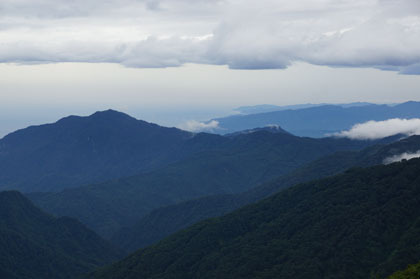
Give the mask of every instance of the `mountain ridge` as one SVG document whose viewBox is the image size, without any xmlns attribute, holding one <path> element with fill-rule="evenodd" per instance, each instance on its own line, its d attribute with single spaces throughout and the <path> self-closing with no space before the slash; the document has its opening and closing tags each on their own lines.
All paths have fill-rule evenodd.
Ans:
<svg viewBox="0 0 420 279">
<path fill-rule="evenodd" d="M 419 243 L 419 234 L 406 234 L 416 224 L 420 224 L 418 217 L 420 189 L 420 159 L 413 159 L 408 161 L 366 168 L 353 168 L 343 174 L 294 186 L 255 204 L 249 205 L 222 217 L 205 220 L 162 240 L 157 244 L 138 251 L 121 261 L 90 274 L 88 278 L 137 278 L 141 276 L 148 278 L 292 278 L 296 279 L 353 278 L 382 278 L 411 263 L 416 263 L 420 257 L 420 246 L 413 247 L 410 243 Z M 404 258 L 389 260 L 396 250 L 412 249 L 410 254 L 403 254 Z M 404 243 L 400 241 L 404 235 L 408 237 Z"/>
<path fill-rule="evenodd" d="M 75 116 L 65 117 L 54 123 L 28 127 L 9 134 L 0 140 L 0 167 L 3 171 L 0 175 L 0 190 L 14 189 L 26 192 L 49 191 L 59 191 L 66 188 L 76 187 L 85 184 L 93 183 L 153 170 L 191 155 L 205 149 L 217 147 L 218 143 L 224 141 L 224 137 L 207 134 L 198 135 L 175 128 L 168 128 L 136 119 L 126 114 L 112 110 L 102 111 L 85 117 Z"/>
<path fill-rule="evenodd" d="M 56 218 L 42 211 L 36 207 L 25 197 L 17 191 L 0 192 L 0 274 L 5 278 L 72 278 L 102 265 L 110 263 L 121 256 L 120 252 L 83 225 L 77 220 L 67 217 Z"/>
<path fill-rule="evenodd" d="M 332 138 L 320 139 L 303 138 L 281 133 L 272 133 L 265 131 L 259 131 L 254 133 L 238 135 L 234 137 L 221 137 L 224 141 L 218 147 L 194 154 L 187 158 L 153 171 L 129 177 L 111 180 L 101 183 L 88 185 L 55 193 L 40 193 L 27 195 L 34 203 L 45 210 L 58 216 L 69 216 L 77 218 L 102 236 L 108 238 L 120 228 L 127 226 L 138 220 L 143 215 L 159 207 L 192 199 L 214 194 L 227 194 L 245 191 L 263 182 L 295 169 L 307 162 L 339 150 L 356 150 L 375 143 L 375 141 L 355 141 L 347 139 L 336 139 Z M 199 138 L 205 135 L 197 135 L 190 140 L 197 140 L 202 144 L 209 141 L 209 145 L 213 146 L 213 139 L 219 143 L 220 136 L 205 136 L 206 142 Z"/>
<path fill-rule="evenodd" d="M 320 137 L 350 129 L 353 125 L 372 120 L 378 121 L 385 120 L 392 118 L 420 118 L 420 102 L 412 101 L 390 106 L 386 105 L 368 104 L 369 105 L 344 107 L 330 104 L 294 110 L 287 110 L 266 112 L 254 114 L 242 115 L 235 115 L 219 118 L 211 119 L 219 122 L 219 130 L 214 131 L 221 134 L 227 134 L 243 130 L 256 128 L 265 126 L 269 124 L 276 124 L 292 134 L 299 136 Z"/>
<path fill-rule="evenodd" d="M 258 186 L 244 192 L 235 194 L 207 196 L 159 208 L 152 211 L 140 219 L 131 227 L 123 228 L 112 236 L 111 240 L 114 244 L 129 252 L 155 243 L 161 239 L 186 227 L 207 218 L 212 218 L 226 214 L 240 207 L 259 201 L 288 187 L 313 180 L 338 174 L 352 167 L 366 167 L 383 163 L 386 158 L 399 154 L 420 150 L 420 136 L 413 136 L 392 142 L 395 137 L 389 139 L 391 143 L 384 143 L 365 148 L 359 151 L 340 151 L 310 162 L 295 170 L 258 185 Z"/>
</svg>

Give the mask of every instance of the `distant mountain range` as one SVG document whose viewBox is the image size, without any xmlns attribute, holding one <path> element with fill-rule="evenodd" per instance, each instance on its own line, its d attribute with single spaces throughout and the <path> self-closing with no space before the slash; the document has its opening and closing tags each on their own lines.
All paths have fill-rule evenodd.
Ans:
<svg viewBox="0 0 420 279">
<path fill-rule="evenodd" d="M 267 104 L 250 106 L 245 106 L 239 107 L 235 109 L 234 110 L 242 114 L 251 114 L 271 112 L 275 111 L 292 110 L 302 109 L 321 106 L 329 105 L 331 105 L 327 103 L 313 104 L 307 103 L 309 104 L 286 105 L 284 106 L 271 105 Z M 356 107 L 360 106 L 373 105 L 372 103 L 364 102 L 353 102 L 355 103 L 335 104 L 338 106 L 345 107 L 343 108 L 350 107 Z"/>
<path fill-rule="evenodd" d="M 284 130 L 279 126 L 277 125 L 267 125 L 269 126 L 255 128 L 232 133 L 230 134 L 225 134 L 225 136 L 232 137 L 234 137 L 243 134 L 248 134 L 257 132 L 264 131 L 272 133 L 289 134 L 289 135 L 291 134 Z"/>
<path fill-rule="evenodd" d="M 287 131 L 298 136 L 319 137 L 349 129 L 355 124 L 373 120 L 379 121 L 394 118 L 420 118 L 420 102 L 408 102 L 396 105 L 380 105 L 365 103 L 359 103 L 344 105 L 301 105 L 304 107 L 290 107 L 287 109 L 272 110 L 275 108 L 269 106 L 268 112 L 259 112 L 264 110 L 265 106 L 260 109 L 259 107 L 240 109 L 247 113 L 244 115 L 236 115 L 215 119 L 219 124 L 218 129 L 214 129 L 215 132 L 222 134 L 227 134 L 249 129 L 271 125 L 278 125 Z"/>
<path fill-rule="evenodd" d="M 367 168 L 354 168 L 343 174 L 294 186 L 255 204 L 244 207 L 230 214 L 198 223 L 167 238 L 157 244 L 138 251 L 127 258 L 108 267 L 89 275 L 88 278 L 110 278 L 114 279 L 147 278 L 276 278 L 310 279 L 341 278 L 363 279 L 370 278 L 384 278 L 397 270 L 405 268 L 409 264 L 417 263 L 420 258 L 420 215 L 420 158 L 404 162 Z"/>
<path fill-rule="evenodd" d="M 0 140 L 0 190 L 19 190 L 25 192 L 57 192 L 61 190 L 152 171 L 202 152 L 219 149 L 226 149 L 227 138 L 208 134 L 196 134 L 173 128 L 168 128 L 136 119 L 117 111 L 109 110 L 95 113 L 87 117 L 70 116 L 51 124 L 30 127 L 11 133 Z M 319 136 L 349 128 L 354 124 L 368 120 L 380 120 L 395 117 L 420 117 L 420 103 L 408 102 L 403 104 L 392 106 L 360 103 L 338 106 L 326 105 L 303 109 L 287 110 L 256 114 L 232 116 L 218 119 L 221 133 L 232 135 L 254 132 L 263 129 L 275 133 L 291 133 L 297 135 Z"/>
<path fill-rule="evenodd" d="M 175 128 L 167 128 L 135 119 L 117 111 L 108 110 L 85 117 L 70 116 L 52 124 L 31 127 L 17 131 L 0 140 L 0 189 L 17 189 L 26 192 L 24 196 L 16 191 L 0 192 L 0 278 L 72 278 L 122 257 L 122 253 L 85 226 L 127 252 L 153 244 L 116 264 L 92 274 L 87 278 L 368 278 L 382 278 L 420 259 L 418 208 L 419 160 L 405 162 L 365 169 L 360 168 L 384 163 L 403 154 L 419 153 L 420 136 L 405 137 L 398 135 L 378 140 L 353 140 L 345 138 L 310 138 L 296 136 L 277 124 L 243 130 L 225 135 L 186 132 Z M 355 105 L 337 110 L 357 109 L 361 117 L 375 113 L 392 117 L 391 107 L 366 104 Z M 333 117 L 336 106 L 319 106 L 293 110 L 300 113 L 309 110 L 313 123 L 325 117 Z M 416 114 L 417 102 L 393 106 L 393 113 Z M 364 114 L 358 109 L 373 108 Z M 320 115 L 311 114 L 321 108 Z"/>
<path fill-rule="evenodd" d="M 263 130 L 258 132 L 241 134 L 230 137 L 224 137 L 215 135 L 199 134 L 190 140 L 203 147 L 205 141 L 213 147 L 172 164 L 153 171 L 132 176 L 74 188 L 55 193 L 35 193 L 27 195 L 35 204 L 48 212 L 60 216 L 70 216 L 78 219 L 104 237 L 108 238 L 122 227 L 132 225 L 150 211 L 160 207 L 209 195 L 239 193 L 250 189 L 261 183 L 289 172 L 311 161 L 340 150 L 357 150 L 376 143 L 375 141 L 359 141 L 332 138 L 316 139 L 296 137 L 287 133 L 274 133 Z"/>
<path fill-rule="evenodd" d="M 210 195 L 232 194 L 246 191 L 262 183 L 294 170 L 309 162 L 337 151 L 361 149 L 378 142 L 331 138 L 319 139 L 302 138 L 294 136 L 277 126 L 248 130 L 226 136 L 222 136 L 203 133 L 196 134 L 173 128 L 167 128 L 135 119 L 123 113 L 108 110 L 85 117 L 70 116 L 55 123 L 27 128 L 11 134 L 0 140 L 0 166 L 3 170 L 0 174 L 0 189 L 15 189 L 32 193 L 27 196 L 37 205 L 48 212 L 60 216 L 70 216 L 78 219 L 103 237 L 110 238 L 123 227 L 132 226 L 148 213 L 158 208 Z"/>
<path fill-rule="evenodd" d="M 59 191 L 64 189 L 130 175 L 152 170 L 178 160 L 198 151 L 205 149 L 209 142 L 213 145 L 213 136 L 201 135 L 201 141 L 194 140 L 194 134 L 174 128 L 167 128 L 135 119 L 123 113 L 111 110 L 94 113 L 87 117 L 70 116 L 62 119 L 52 124 L 33 126 L 11 133 L 0 140 L 0 190 L 13 189 L 25 192 L 44 191 Z"/>
<path fill-rule="evenodd" d="M 67 217 L 55 218 L 43 212 L 37 208 L 26 198 L 18 192 L 14 191 L 0 192 L 0 277 L 4 279 L 12 279 L 31 278 L 35 279 L 44 278 L 75 278 L 102 265 L 113 262 L 122 254 L 116 250 L 108 243 L 82 225 L 79 221 Z"/>
</svg>

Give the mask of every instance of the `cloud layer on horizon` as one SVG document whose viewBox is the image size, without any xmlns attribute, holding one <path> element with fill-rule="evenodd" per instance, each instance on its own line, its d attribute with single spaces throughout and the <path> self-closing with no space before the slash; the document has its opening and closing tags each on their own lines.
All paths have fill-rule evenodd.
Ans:
<svg viewBox="0 0 420 279">
<path fill-rule="evenodd" d="M 370 140 L 378 139 L 387 137 L 399 134 L 410 136 L 415 135 L 420 135 L 420 119 L 416 118 L 410 119 L 402 119 L 397 118 L 381 121 L 369 121 L 364 123 L 360 123 L 355 125 L 349 130 L 334 134 L 334 136 L 341 137 L 346 137 L 351 139 Z"/>
<path fill-rule="evenodd" d="M 191 120 L 181 124 L 179 128 L 184 130 L 196 133 L 199 132 L 213 132 L 214 130 L 219 128 L 219 122 L 215 120 L 213 120 L 207 123 L 194 120 Z"/>
<path fill-rule="evenodd" d="M 117 63 L 130 67 L 174 67 L 189 63 L 226 65 L 234 69 L 256 69 L 285 68 L 295 62 L 303 62 L 334 67 L 366 67 L 397 71 L 403 74 L 420 74 L 420 5 L 417 0 L 304 0 L 300 1 L 282 0 L 264 0 L 256 2 L 249 0 L 81 0 L 68 1 L 62 0 L 3 0 L 0 4 L 0 62 L 22 63 L 87 62 L 106 62 Z"/>
<path fill-rule="evenodd" d="M 401 161 L 404 160 L 408 160 L 420 157 L 420 149 L 419 151 L 412 153 L 407 153 L 407 152 L 397 155 L 392 156 L 385 159 L 384 159 L 383 163 L 386 164 L 388 164 Z"/>
</svg>

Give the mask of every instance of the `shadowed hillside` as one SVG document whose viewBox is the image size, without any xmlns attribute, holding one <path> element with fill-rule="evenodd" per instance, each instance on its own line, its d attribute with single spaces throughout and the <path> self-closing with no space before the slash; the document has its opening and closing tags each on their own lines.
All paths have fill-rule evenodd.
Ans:
<svg viewBox="0 0 420 279">
<path fill-rule="evenodd" d="M 335 153 L 309 163 L 291 172 L 243 193 L 226 195 L 217 195 L 200 198 L 157 209 L 148 214 L 139 220 L 134 226 L 122 229 L 113 236 L 112 241 L 118 246 L 128 251 L 132 251 L 150 245 L 175 232 L 204 219 L 223 215 L 247 204 L 260 200 L 285 188 L 301 183 L 340 173 L 351 167 L 358 166 L 370 166 L 378 164 L 382 164 L 385 159 L 393 156 L 407 152 L 415 152 L 420 150 L 420 136 L 413 136 L 390 144 L 384 145 L 379 144 L 359 151 L 348 151 Z"/>
<path fill-rule="evenodd" d="M 93 232 L 85 228 L 79 221 L 67 217 L 55 218 L 43 212 L 37 208 L 19 192 L 11 191 L 9 192 L 0 192 L 0 274 L 3 279 L 14 278 L 73 278 L 97 267 L 115 261 L 121 254 Z"/>
<path fill-rule="evenodd" d="M 356 278 L 382 278 L 412 263 L 416 263 L 420 257 L 419 235 L 418 230 L 420 222 L 418 214 L 420 210 L 420 158 L 400 163 L 363 169 L 359 168 L 352 169 L 341 175 L 294 186 L 258 203 L 247 206 L 225 216 L 204 221 L 194 225 L 167 238 L 155 245 L 138 251 L 122 261 L 91 274 L 89 278 L 237 278 L 291 278 L 295 279 Z"/>
<path fill-rule="evenodd" d="M 284 133 L 273 133 L 266 131 L 259 131 L 254 133 L 242 134 L 228 138 L 223 137 L 224 141 L 218 148 L 194 154 L 183 160 L 151 172 L 101 183 L 70 189 L 57 193 L 41 193 L 28 195 L 36 204 L 48 212 L 60 216 L 70 216 L 78 219 L 101 235 L 108 238 L 122 227 L 131 226 L 142 217 L 151 211 L 160 207 L 210 195 L 239 193 L 250 189 L 263 182 L 267 181 L 298 168 L 306 163 L 340 150 L 357 150 L 376 142 L 370 141 L 354 141 L 346 139 L 335 139 L 331 138 L 319 139 L 303 138 Z M 198 142 L 202 142 L 202 137 L 209 138 L 206 134 L 192 138 Z"/>
<path fill-rule="evenodd" d="M 396 272 L 390 276 L 389 275 L 388 279 L 416 279 L 420 278 L 420 261 L 419 263 L 408 266 L 405 270 Z"/>
</svg>

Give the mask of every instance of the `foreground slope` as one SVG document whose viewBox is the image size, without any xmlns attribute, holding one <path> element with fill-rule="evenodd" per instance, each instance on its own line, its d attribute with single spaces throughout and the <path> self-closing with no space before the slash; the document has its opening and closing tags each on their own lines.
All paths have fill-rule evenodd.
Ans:
<svg viewBox="0 0 420 279">
<path fill-rule="evenodd" d="M 292 187 L 256 204 L 247 206 L 223 217 L 203 221 L 169 237 L 155 245 L 137 252 L 124 260 L 90 275 L 89 278 L 279 278 L 357 278 L 381 278 L 420 260 L 420 236 L 418 232 L 420 224 L 420 158 L 408 161 L 362 169 L 352 169 L 341 175 Z"/>
<path fill-rule="evenodd" d="M 410 265 L 404 270 L 395 272 L 395 273 L 388 277 L 388 279 L 416 279 L 420 278 L 420 261 L 419 263 L 411 265 Z"/>
<path fill-rule="evenodd" d="M 87 229 L 78 221 L 67 217 L 57 218 L 48 215 L 32 205 L 20 192 L 11 191 L 9 192 L 0 192 L 0 278 L 71 278 L 117 259 L 119 255 L 112 247 L 93 232 Z"/>
<path fill-rule="evenodd" d="M 11 189 L 25 192 L 46 191 L 59 191 L 63 189 L 135 174 L 140 172 L 157 168 L 185 157 L 197 150 L 204 148 L 217 136 L 208 135 L 210 139 L 203 135 L 200 142 L 193 139 L 194 134 L 174 128 L 167 128 L 133 118 L 123 113 L 110 110 L 95 113 L 87 117 L 71 116 L 62 119 L 52 124 L 28 127 L 5 136 L 0 142 L 0 189 Z M 223 136 L 216 139 L 223 141 Z M 217 145 L 217 141 L 210 144 Z"/>
<path fill-rule="evenodd" d="M 163 238 L 180 230 L 201 220 L 226 214 L 240 207 L 260 200 L 285 188 L 301 183 L 340 173 L 351 167 L 359 166 L 364 167 L 380 164 L 388 158 L 405 153 L 414 153 L 420 150 L 420 136 L 413 136 L 388 144 L 380 144 L 358 151 L 350 151 L 338 152 L 321 158 L 305 165 L 293 171 L 245 192 L 237 194 L 207 196 L 156 209 L 146 215 L 137 222 L 134 226 L 122 229 L 113 236 L 112 240 L 115 245 L 127 251 L 131 252 L 155 243 Z"/>
<path fill-rule="evenodd" d="M 104 237 L 108 238 L 122 227 L 129 226 L 133 224 L 150 211 L 160 207 L 208 195 L 229 194 L 242 192 L 254 187 L 260 183 L 291 171 L 308 162 L 339 150 L 355 150 L 374 143 L 370 141 L 353 141 L 346 139 L 315 139 L 298 137 L 285 133 L 273 133 L 266 131 L 257 132 L 230 137 L 216 149 L 195 154 L 186 159 L 157 170 L 148 173 L 72 189 L 67 189 L 58 193 L 50 193 L 32 194 L 28 196 L 39 206 L 54 215 L 75 217 Z M 194 140 L 200 141 L 200 137 L 205 135 L 197 135 Z"/>
</svg>

